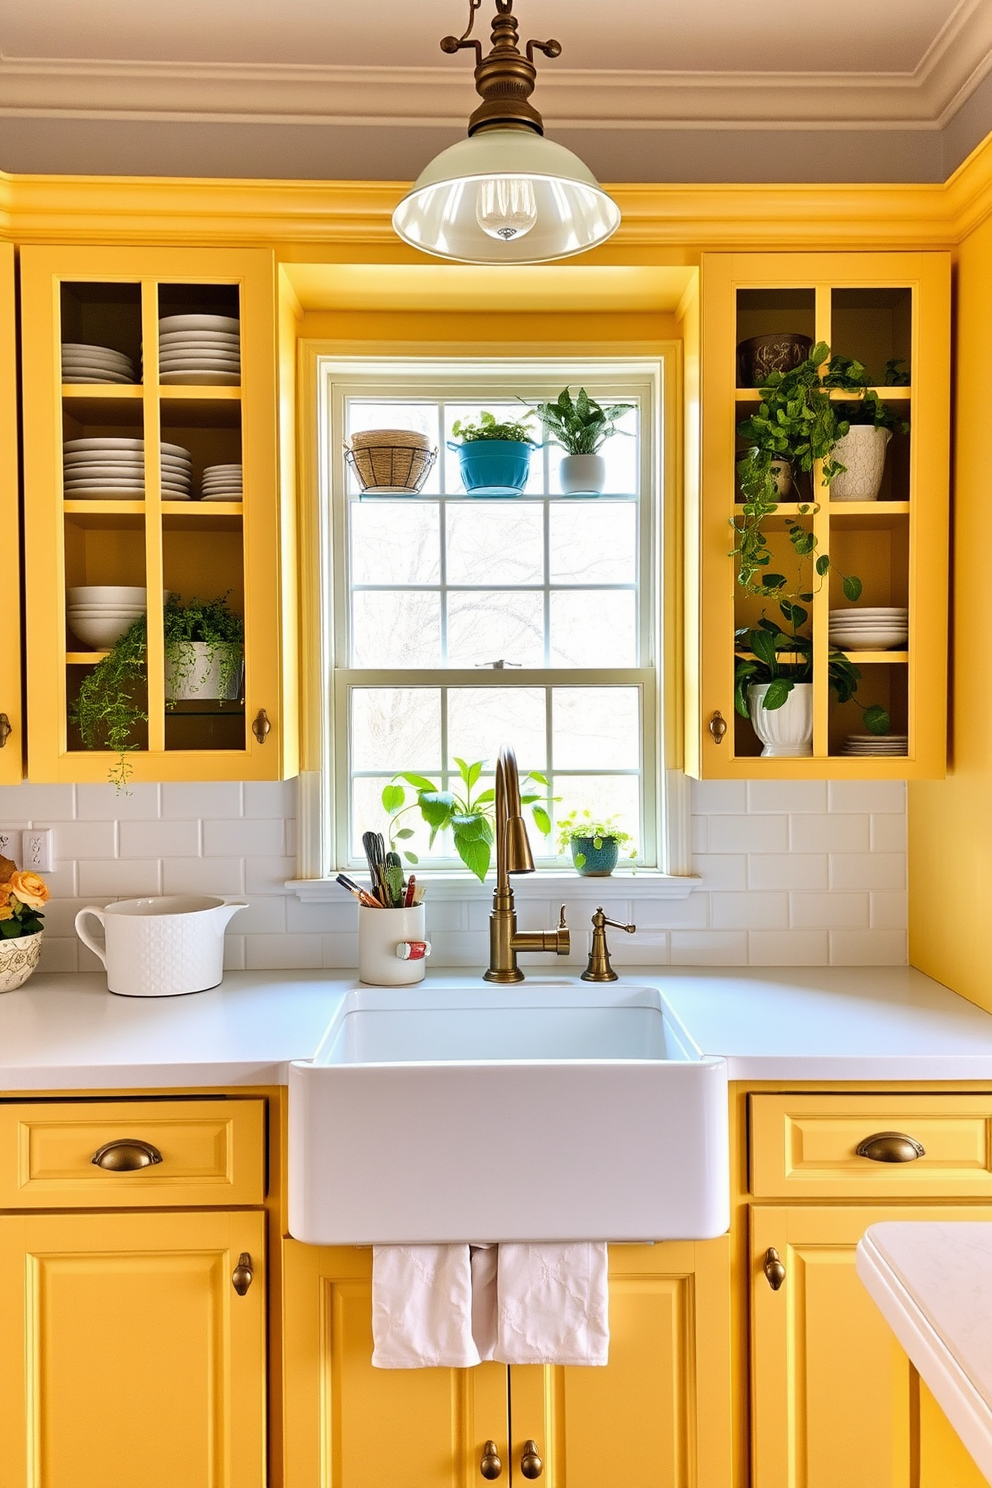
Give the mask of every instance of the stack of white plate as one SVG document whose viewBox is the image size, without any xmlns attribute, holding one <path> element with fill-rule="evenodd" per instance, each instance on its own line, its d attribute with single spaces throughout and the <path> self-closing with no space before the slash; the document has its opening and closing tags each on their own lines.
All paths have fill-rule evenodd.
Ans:
<svg viewBox="0 0 992 1488">
<path fill-rule="evenodd" d="M 908 736 L 904 734 L 871 735 L 867 734 L 853 734 L 848 736 L 841 750 L 842 755 L 863 757 L 874 756 L 906 756 L 908 752 Z"/>
<path fill-rule="evenodd" d="M 891 606 L 867 608 L 860 607 L 831 610 L 829 614 L 829 638 L 832 647 L 848 651 L 897 649 L 905 646 L 908 639 L 908 608 Z"/>
<path fill-rule="evenodd" d="M 77 343 L 63 343 L 61 349 L 63 383 L 93 383 L 134 384 L 137 380 L 134 363 L 130 357 L 114 349 L 93 345 Z"/>
<path fill-rule="evenodd" d="M 211 465 L 204 469 L 201 485 L 202 500 L 229 501 L 241 500 L 243 493 L 243 466 L 239 463 Z"/>
<path fill-rule="evenodd" d="M 159 379 L 162 384 L 239 385 L 241 378 L 240 353 L 240 324 L 238 318 L 208 314 L 190 314 L 163 317 L 159 323 Z"/>
<path fill-rule="evenodd" d="M 90 437 L 65 441 L 63 447 L 64 494 L 67 499 L 135 500 L 143 498 L 145 491 L 144 456 L 144 440 L 139 438 L 107 437 Z M 192 458 L 190 452 L 177 445 L 162 443 L 161 448 L 162 497 L 168 500 L 190 499 L 192 485 Z"/>
<path fill-rule="evenodd" d="M 81 586 L 69 588 L 67 592 L 67 619 L 70 630 L 78 639 L 94 649 L 109 649 L 146 610 L 146 588 L 134 586 Z"/>
</svg>

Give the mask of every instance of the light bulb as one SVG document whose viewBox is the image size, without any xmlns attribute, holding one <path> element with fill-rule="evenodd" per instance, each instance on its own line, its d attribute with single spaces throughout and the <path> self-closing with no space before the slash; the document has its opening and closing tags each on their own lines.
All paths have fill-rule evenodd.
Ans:
<svg viewBox="0 0 992 1488">
<path fill-rule="evenodd" d="M 476 215 L 479 226 L 492 238 L 507 241 L 525 236 L 537 222 L 537 206 L 532 182 L 525 178 L 492 178 L 482 180 L 477 188 Z"/>
</svg>

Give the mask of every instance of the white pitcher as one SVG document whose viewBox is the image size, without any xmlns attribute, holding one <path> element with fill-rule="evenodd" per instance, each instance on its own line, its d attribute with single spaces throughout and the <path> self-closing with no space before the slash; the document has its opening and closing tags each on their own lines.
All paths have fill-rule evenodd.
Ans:
<svg viewBox="0 0 992 1488">
<path fill-rule="evenodd" d="M 223 974 L 224 934 L 229 920 L 248 904 L 209 896 L 176 896 L 121 900 L 102 909 L 89 905 L 78 912 L 74 925 L 81 941 L 100 958 L 107 970 L 108 990 L 121 995 L 146 997 L 183 995 L 218 986 Z M 89 915 L 101 923 L 104 933 L 104 943 L 97 942 L 82 924 Z"/>
</svg>

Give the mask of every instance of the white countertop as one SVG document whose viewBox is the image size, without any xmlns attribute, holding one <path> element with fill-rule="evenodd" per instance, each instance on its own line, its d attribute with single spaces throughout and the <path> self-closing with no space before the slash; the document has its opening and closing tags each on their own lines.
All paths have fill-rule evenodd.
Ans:
<svg viewBox="0 0 992 1488">
<path fill-rule="evenodd" d="M 870 1227 L 857 1248 L 857 1272 L 919 1373 L 962 1440 L 984 1477 L 992 1483 L 992 1224 L 968 1222 L 885 1222 Z"/>
<path fill-rule="evenodd" d="M 343 994 L 359 984 L 346 972 L 228 972 L 220 988 L 186 997 L 142 999 L 109 995 L 103 974 L 36 975 L 20 990 L 0 996 L 0 1092 L 284 1084 L 289 1061 L 312 1058 Z M 621 981 L 658 986 L 697 1047 L 705 1054 L 727 1057 L 730 1080 L 851 1080 L 880 1081 L 992 1079 L 992 1017 L 912 968 L 627 969 Z M 482 985 L 479 975 L 449 970 L 429 975 L 433 985 Z M 540 982 L 539 968 L 527 980 Z"/>
</svg>

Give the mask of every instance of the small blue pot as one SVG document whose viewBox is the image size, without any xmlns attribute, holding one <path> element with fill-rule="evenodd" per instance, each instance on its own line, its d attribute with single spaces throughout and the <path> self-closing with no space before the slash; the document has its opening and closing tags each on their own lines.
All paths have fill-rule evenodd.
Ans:
<svg viewBox="0 0 992 1488">
<path fill-rule="evenodd" d="M 581 876 L 609 876 L 617 864 L 619 852 L 619 844 L 615 838 L 605 837 L 601 839 L 601 846 L 595 847 L 595 838 L 591 837 L 573 837 L 571 841 L 571 850 L 574 865 Z M 578 855 L 583 855 L 584 861 L 581 865 L 575 861 Z"/>
<path fill-rule="evenodd" d="M 503 497 L 519 495 L 525 488 L 529 478 L 531 452 L 536 447 L 526 442 L 495 440 L 476 440 L 465 443 L 448 442 L 448 447 L 459 454 L 461 479 L 468 495 L 480 497 Z"/>
</svg>

